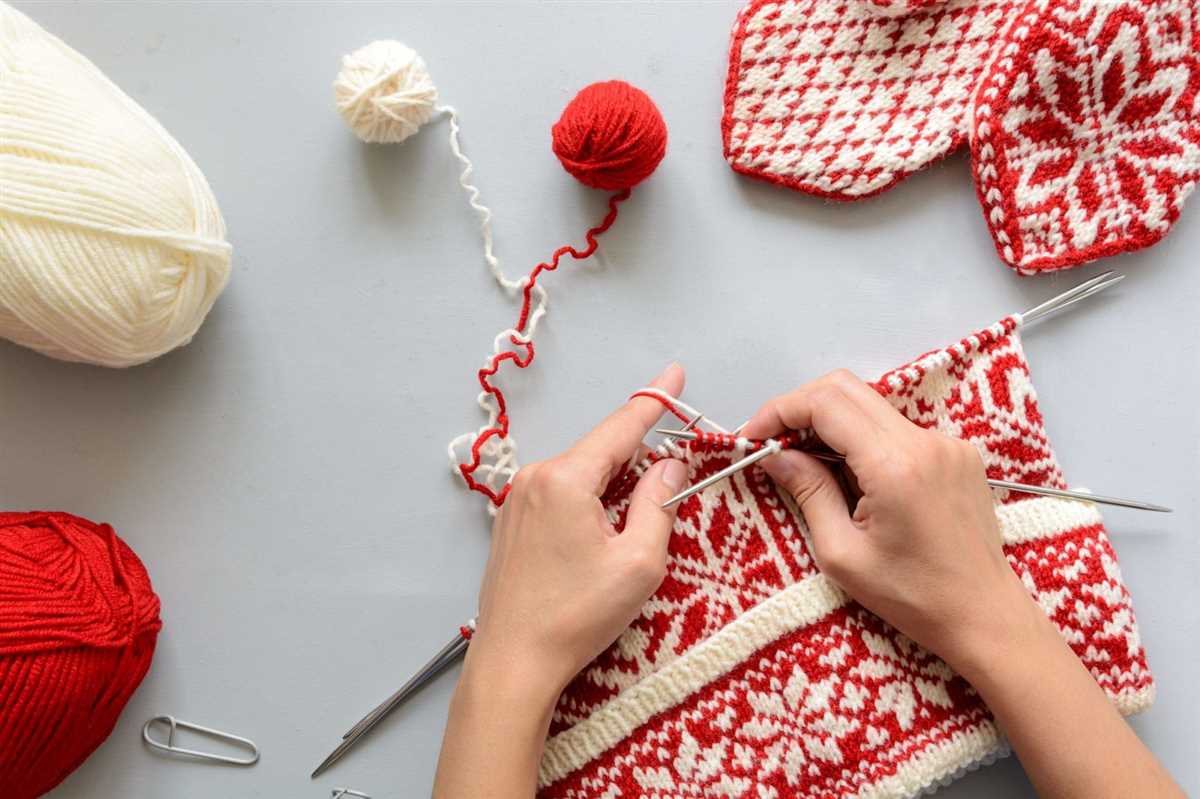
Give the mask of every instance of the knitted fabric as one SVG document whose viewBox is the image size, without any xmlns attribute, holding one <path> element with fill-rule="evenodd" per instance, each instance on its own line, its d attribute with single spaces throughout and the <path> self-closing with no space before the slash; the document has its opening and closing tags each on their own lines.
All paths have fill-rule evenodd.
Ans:
<svg viewBox="0 0 1200 799">
<path fill-rule="evenodd" d="M 631 626 L 569 685 L 558 703 L 541 766 L 540 795 L 545 798 L 697 796 L 745 797 L 909 797 L 1006 753 L 1002 735 L 974 690 L 938 659 L 853 602 L 816 568 L 805 524 L 794 503 L 756 466 L 683 502 L 671 538 L 667 577 Z M 1009 563 L 1121 713 L 1147 708 L 1154 694 L 1130 601 L 1096 506 L 1072 501 L 996 492 L 996 511 Z M 914 423 L 969 441 L 978 448 L 990 476 L 1044 486 L 1066 487 L 1046 436 L 1013 316 L 946 349 L 932 352 L 878 380 L 875 388 Z M 620 529 L 637 473 L 665 453 L 686 457 L 693 482 L 725 466 L 741 454 L 726 436 L 707 436 L 699 447 L 680 450 L 670 443 L 612 483 L 603 502 Z"/>
<path fill-rule="evenodd" d="M 1064 268 L 1100 257 L 1149 246 L 1166 234 L 1200 175 L 1200 60 L 1197 53 L 1198 0 L 953 0 L 946 2 L 859 0 L 752 0 L 739 15 L 733 33 L 722 123 L 725 156 L 734 170 L 805 192 L 841 201 L 874 196 L 970 140 L 977 188 L 999 255 L 1022 274 Z"/>
<path fill-rule="evenodd" d="M 1154 244 L 1168 232 L 1200 175 L 1200 2 L 1175 0 L 1145 0 L 1116 3 L 1038 0 L 1025 4 L 999 50 L 977 100 L 972 151 L 977 189 L 1001 258 L 1026 271 L 1052 270 Z"/>
</svg>

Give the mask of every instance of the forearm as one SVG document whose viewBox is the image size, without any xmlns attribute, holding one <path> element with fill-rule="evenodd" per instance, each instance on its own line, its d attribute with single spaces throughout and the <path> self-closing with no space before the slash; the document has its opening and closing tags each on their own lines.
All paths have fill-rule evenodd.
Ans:
<svg viewBox="0 0 1200 799">
<path fill-rule="evenodd" d="M 989 631 L 954 665 L 972 683 L 989 706 L 1040 796 L 1049 799 L 1102 799 L 1106 797 L 1183 797 L 1181 790 L 1132 731 L 1055 628 L 1035 604 L 1027 600 Z"/>
<path fill-rule="evenodd" d="M 552 694 L 538 677 L 523 670 L 492 665 L 472 657 L 470 650 L 451 704 L 433 792 L 434 799 L 462 799 L 485 796 L 500 799 L 530 799 L 535 794 L 537 771 L 557 692 Z"/>
</svg>

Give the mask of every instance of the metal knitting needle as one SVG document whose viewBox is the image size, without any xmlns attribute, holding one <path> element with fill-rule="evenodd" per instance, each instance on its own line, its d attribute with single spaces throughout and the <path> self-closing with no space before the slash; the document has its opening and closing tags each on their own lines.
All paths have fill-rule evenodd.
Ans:
<svg viewBox="0 0 1200 799">
<path fill-rule="evenodd" d="M 343 736 L 343 740 L 314 771 L 310 777 L 316 778 L 344 756 L 349 750 L 381 721 L 433 678 L 465 653 L 470 640 L 460 632 L 448 643 L 423 667 L 394 694 L 369 713 L 348 732 Z M 474 628 L 474 620 L 466 626 Z"/>
<path fill-rule="evenodd" d="M 669 508 L 693 495 L 749 466 L 766 457 L 779 453 L 781 449 L 777 446 L 765 446 L 742 459 L 700 481 L 679 493 L 662 504 L 662 508 Z M 664 435 L 673 435 L 677 431 L 663 430 L 656 430 Z M 680 437 L 694 437 L 695 433 L 683 433 Z"/>
<path fill-rule="evenodd" d="M 343 740 L 349 737 L 374 720 L 379 714 L 389 712 L 418 690 L 431 678 L 456 659 L 466 649 L 465 644 L 460 651 L 458 645 L 467 641 L 461 633 L 440 650 L 431 660 L 395 693 L 381 703 L 343 735 Z M 477 620 L 473 618 L 465 625 L 473 631 Z"/>
<path fill-rule="evenodd" d="M 1083 492 L 1029 485 L 1008 481 L 988 478 L 987 482 L 990 487 L 1040 495 L 1059 497 L 1148 511 L 1168 513 L 1174 512 L 1171 508 L 1155 504 Z M 723 478 L 750 465 L 763 457 L 762 453 L 769 450 L 764 447 L 714 475 L 708 480 L 690 487 L 671 499 L 665 507 L 682 500 L 717 481 L 712 478 Z M 803 450 L 805 453 L 823 460 L 844 462 L 845 457 L 837 453 L 817 450 Z M 664 429 L 655 429 L 658 433 L 676 438 L 687 440 L 696 440 L 696 434 Z"/>
<path fill-rule="evenodd" d="M 1068 307 L 1115 285 L 1123 280 L 1125 276 L 1109 270 L 1074 287 L 1020 314 L 1022 320 L 1026 325 L 1031 324 L 1048 315 Z"/>
</svg>

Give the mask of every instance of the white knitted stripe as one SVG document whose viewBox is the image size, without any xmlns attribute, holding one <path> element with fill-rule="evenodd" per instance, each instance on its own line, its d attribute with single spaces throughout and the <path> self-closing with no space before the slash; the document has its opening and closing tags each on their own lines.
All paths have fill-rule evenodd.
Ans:
<svg viewBox="0 0 1200 799">
<path fill-rule="evenodd" d="M 1012 545 L 1052 537 L 1078 529 L 1102 524 L 1102 516 L 1094 503 L 1050 497 L 1040 497 L 1006 505 L 997 506 L 995 510 L 1004 543 Z"/>
<path fill-rule="evenodd" d="M 823 575 L 816 575 L 792 586 L 761 603 L 662 669 L 634 685 L 593 713 L 588 719 L 550 739 L 546 744 L 540 768 L 539 785 L 548 785 L 578 769 L 628 736 L 655 714 L 678 704 L 703 686 L 720 677 L 781 636 L 802 626 L 814 623 L 847 602 L 847 595 Z"/>
<path fill-rule="evenodd" d="M 819 574 L 792 585 L 751 609 L 676 660 L 622 692 L 582 722 L 546 741 L 538 782 L 543 787 L 569 775 L 623 740 L 654 715 L 675 706 L 746 661 L 754 653 L 799 628 L 817 622 L 849 601 L 848 596 L 825 576 Z M 1072 500 L 1044 497 L 995 508 L 1004 543 L 1017 544 L 1056 536 L 1100 523 L 1101 517 L 1094 505 Z M 973 760 L 974 746 L 955 746 L 948 749 L 956 770 Z M 1127 711 L 1122 698 L 1116 701 L 1121 712 L 1135 712 L 1149 704 L 1136 696 L 1130 697 Z M 916 763 L 902 771 L 902 775 L 917 767 Z"/>
</svg>

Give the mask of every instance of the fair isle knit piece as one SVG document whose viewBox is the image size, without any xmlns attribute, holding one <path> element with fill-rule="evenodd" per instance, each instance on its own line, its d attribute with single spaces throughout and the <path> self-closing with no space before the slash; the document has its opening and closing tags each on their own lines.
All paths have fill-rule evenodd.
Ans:
<svg viewBox="0 0 1200 799">
<path fill-rule="evenodd" d="M 1200 174 L 1200 5 L 1195 0 L 1035 0 L 1023 4 L 979 90 L 974 117 L 972 149 L 978 194 L 1002 260 L 1023 273 L 1053 270 L 1154 244 L 1168 232 Z"/>
<path fill-rule="evenodd" d="M 810 553 L 807 529 L 793 501 L 754 467 L 683 502 L 672 534 L 667 577 L 630 627 L 568 686 L 557 707 L 541 765 L 539 795 L 545 799 L 713 796 L 746 799 L 847 796 L 889 798 L 912 797 L 1006 753 L 1003 737 L 974 690 L 943 663 L 858 605 L 819 572 Z M 1096 506 L 1071 501 L 997 492 L 996 509 L 1008 562 L 1121 713 L 1136 713 L 1152 702 L 1153 686 L 1127 592 Z M 1047 439 L 1017 331 L 1019 319 L 1012 316 L 945 349 L 932 352 L 878 380 L 875 388 L 912 421 L 973 443 L 992 477 L 1057 487 L 1066 485 Z M 620 529 L 637 472 L 668 451 L 687 457 L 693 482 L 729 464 L 739 452 L 703 447 L 660 451 L 614 481 L 603 501 Z"/>
<path fill-rule="evenodd" d="M 837 200 L 855 200 L 873 196 L 959 147 L 966 139 L 971 98 L 1000 29 L 1011 13 L 1013 0 L 954 0 L 942 3 L 905 2 L 885 4 L 855 0 L 752 0 L 739 15 L 733 31 L 722 121 L 724 153 L 733 170 L 808 193 Z M 881 4 L 914 12 L 895 18 L 879 14 Z"/>
</svg>

